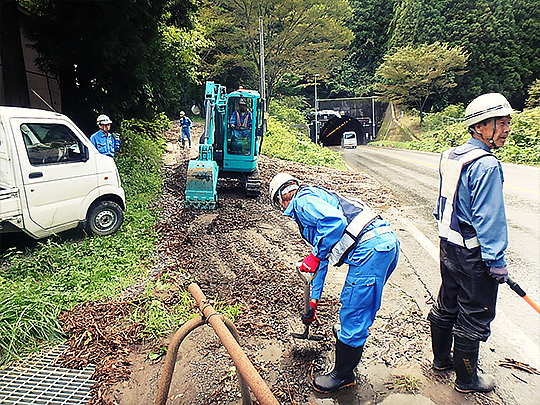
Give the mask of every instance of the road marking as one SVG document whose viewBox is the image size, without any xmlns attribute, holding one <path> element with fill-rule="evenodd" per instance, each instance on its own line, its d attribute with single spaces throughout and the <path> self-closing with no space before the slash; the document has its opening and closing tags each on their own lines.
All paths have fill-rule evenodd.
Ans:
<svg viewBox="0 0 540 405">
<path fill-rule="evenodd" d="M 523 333 L 520 332 L 520 328 L 507 316 L 503 310 L 497 307 L 497 317 L 493 323 L 493 327 L 497 328 L 498 335 L 505 336 L 511 347 L 526 359 L 533 359 L 538 362 L 540 358 L 540 347 L 531 339 Z M 401 217 L 396 219 L 402 224 L 406 231 L 408 231 L 433 259 L 439 265 L 439 249 L 414 225 L 410 219 Z"/>
<path fill-rule="evenodd" d="M 402 223 L 404 227 L 417 241 L 427 252 L 433 259 L 439 265 L 439 249 L 414 225 L 410 219 L 406 218 L 397 218 Z"/>
<path fill-rule="evenodd" d="M 533 190 L 528 189 L 517 186 L 514 186 L 510 184 L 506 184 L 505 182 L 504 187 L 507 187 L 518 190 L 530 193 L 537 195 L 540 195 L 540 192 Z"/>
</svg>

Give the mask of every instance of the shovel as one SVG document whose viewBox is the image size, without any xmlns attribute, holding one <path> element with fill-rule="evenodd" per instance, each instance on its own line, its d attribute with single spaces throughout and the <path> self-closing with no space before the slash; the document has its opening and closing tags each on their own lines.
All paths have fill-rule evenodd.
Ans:
<svg viewBox="0 0 540 405">
<path fill-rule="evenodd" d="M 304 309 L 304 313 L 307 314 L 310 308 L 310 303 L 309 305 L 311 295 L 310 290 L 311 285 L 310 284 L 314 277 L 315 277 L 316 273 L 307 273 L 299 271 L 299 265 L 296 269 L 300 279 L 305 283 L 304 290 L 304 302 L 305 306 Z M 309 335 L 309 324 L 304 324 L 305 328 L 303 334 L 297 333 L 292 333 L 291 336 L 297 339 L 310 340 L 319 341 L 325 338 L 324 336 L 318 335 Z"/>
</svg>

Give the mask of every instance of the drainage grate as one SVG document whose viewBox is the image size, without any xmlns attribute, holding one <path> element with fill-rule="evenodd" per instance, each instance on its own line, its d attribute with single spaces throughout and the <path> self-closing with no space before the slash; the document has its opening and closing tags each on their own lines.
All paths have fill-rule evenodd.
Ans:
<svg viewBox="0 0 540 405">
<path fill-rule="evenodd" d="M 34 357 L 24 362 L 0 371 L 0 405 L 24 405 L 28 404 L 45 405 L 73 405 L 86 404 L 91 398 L 91 387 L 95 384 L 91 377 L 94 372 L 94 367 L 89 366 L 81 370 L 63 368 L 54 366 L 54 362 L 66 348 L 66 346 L 57 346 L 48 353 Z"/>
</svg>

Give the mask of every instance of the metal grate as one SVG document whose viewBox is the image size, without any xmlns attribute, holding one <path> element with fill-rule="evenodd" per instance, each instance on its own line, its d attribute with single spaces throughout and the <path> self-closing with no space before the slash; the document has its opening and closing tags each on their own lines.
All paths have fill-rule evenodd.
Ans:
<svg viewBox="0 0 540 405">
<path fill-rule="evenodd" d="M 25 404 L 48 405 L 75 405 L 87 403 L 91 397 L 91 389 L 95 382 L 90 378 L 94 372 L 94 366 L 89 366 L 81 370 L 63 368 L 54 366 L 54 362 L 66 348 L 66 346 L 57 346 L 48 353 L 34 357 L 24 362 L 0 371 L 0 404 L 5 405 Z"/>
</svg>

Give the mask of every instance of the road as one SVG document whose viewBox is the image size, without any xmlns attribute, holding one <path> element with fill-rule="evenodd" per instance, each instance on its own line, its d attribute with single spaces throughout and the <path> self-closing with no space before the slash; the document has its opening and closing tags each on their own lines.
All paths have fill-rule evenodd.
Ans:
<svg viewBox="0 0 540 405">
<path fill-rule="evenodd" d="M 438 271 L 438 239 L 436 225 L 432 213 L 438 190 L 438 167 L 439 155 L 433 153 L 363 146 L 343 151 L 344 160 L 353 169 L 368 173 L 392 190 L 403 206 L 398 223 L 406 237 L 402 241 L 402 250 L 431 294 L 436 297 L 440 283 Z M 499 294 L 497 316 L 492 325 L 492 336 L 482 347 L 482 368 L 495 375 L 499 383 L 497 393 L 509 404 L 538 404 L 538 393 L 540 389 L 540 375 L 525 375 L 526 384 L 514 376 L 523 377 L 523 373 L 518 371 L 512 375 L 509 370 L 498 366 L 498 362 L 507 357 L 523 362 L 540 369 L 540 316 L 506 285 L 502 285 Z M 531 298 L 540 303 L 540 168 L 503 163 L 505 204 L 509 229 L 509 246 L 506 253 L 511 277 L 520 284 Z"/>
</svg>

